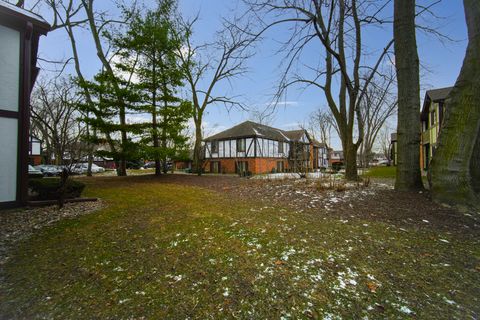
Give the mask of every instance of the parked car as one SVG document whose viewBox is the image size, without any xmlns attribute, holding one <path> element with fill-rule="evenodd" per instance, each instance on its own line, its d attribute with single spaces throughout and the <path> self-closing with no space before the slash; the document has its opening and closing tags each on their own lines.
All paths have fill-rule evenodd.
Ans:
<svg viewBox="0 0 480 320">
<path fill-rule="evenodd" d="M 141 169 L 144 165 L 143 161 L 141 160 L 131 160 L 126 162 L 126 168 L 129 169 Z"/>
<path fill-rule="evenodd" d="M 142 168 L 145 169 L 151 168 L 155 168 L 155 163 L 154 161 L 150 161 L 146 163 L 145 163 Z"/>
<path fill-rule="evenodd" d="M 71 173 L 80 174 L 86 174 L 88 170 L 88 163 L 78 163 L 73 166 L 71 170 L 73 172 Z M 93 163 L 92 162 L 91 171 L 93 173 L 98 173 L 105 172 L 105 169 Z"/>
<path fill-rule="evenodd" d="M 43 176 L 43 175 L 42 171 L 39 170 L 30 165 L 28 167 L 28 174 L 29 178 L 42 178 Z"/>
<path fill-rule="evenodd" d="M 45 176 L 57 176 L 61 174 L 62 170 L 63 169 L 59 166 L 53 165 L 39 165 L 35 167 L 35 169 L 40 170 L 43 174 Z"/>
</svg>

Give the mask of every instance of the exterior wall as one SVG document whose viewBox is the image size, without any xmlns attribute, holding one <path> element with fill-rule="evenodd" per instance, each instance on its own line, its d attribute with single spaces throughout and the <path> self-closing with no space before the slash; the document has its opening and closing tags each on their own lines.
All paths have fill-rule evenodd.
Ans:
<svg viewBox="0 0 480 320">
<path fill-rule="evenodd" d="M 428 119 L 422 123 L 421 145 L 420 148 L 420 165 L 423 170 L 428 170 L 429 163 L 435 150 L 438 137 L 440 129 L 440 112 L 440 104 L 437 102 L 430 102 L 430 105 L 428 107 Z"/>
<path fill-rule="evenodd" d="M 0 49 L 0 111 L 2 111 L 0 118 L 0 147 L 3 151 L 0 155 L 0 203 L 14 202 L 18 200 L 18 194 L 17 183 L 19 183 L 19 170 L 23 169 L 19 164 L 21 150 L 20 149 L 22 124 L 20 120 L 22 115 L 20 103 L 20 90 L 21 70 L 20 32 L 16 30 L 0 25 L 0 40 L 1 44 Z"/>
<path fill-rule="evenodd" d="M 192 169 L 192 161 L 188 160 L 190 161 L 174 161 L 176 171 L 177 170 Z"/>
<path fill-rule="evenodd" d="M 224 173 L 229 174 L 236 173 L 236 164 L 243 161 L 248 163 L 248 171 L 254 174 L 270 173 L 277 170 L 277 162 L 283 162 L 284 169 L 287 170 L 288 168 L 288 159 L 268 158 L 227 158 L 229 159 L 224 158 L 220 159 L 210 159 L 205 162 L 205 172 L 211 173 L 211 162 L 219 162 L 220 166 L 220 173 Z"/>
<path fill-rule="evenodd" d="M 259 137 L 250 137 L 213 141 L 208 141 L 204 143 L 205 157 L 204 169 L 206 173 L 212 171 L 212 162 L 218 162 L 220 166 L 219 173 L 236 173 L 236 163 L 240 161 L 244 161 L 248 162 L 248 171 L 253 174 L 268 173 L 273 171 L 277 171 L 277 165 L 278 161 L 282 161 L 284 170 L 293 169 L 295 163 L 293 149 L 296 143 L 301 143 L 306 148 L 307 152 L 305 161 L 308 169 L 316 169 L 328 167 L 328 153 L 326 148 L 313 147 L 306 134 L 297 142 L 286 142 L 272 140 Z M 237 150 L 237 141 L 242 139 L 245 141 L 245 150 L 241 151 Z M 215 148 L 212 144 L 216 144 Z M 301 156 L 303 159 L 303 151 Z M 301 155 L 297 155 L 297 158 Z"/>
<path fill-rule="evenodd" d="M 219 140 L 217 142 L 209 141 L 205 142 L 205 159 L 234 158 L 252 158 L 259 157 L 282 158 L 288 157 L 289 149 L 289 144 L 286 142 L 282 142 L 261 138 L 249 137 L 251 138 L 240 138 L 245 140 L 245 151 L 237 151 L 237 139 Z M 218 150 L 212 150 L 212 143 L 218 143 Z M 279 152 L 279 144 L 283 143 L 283 152 Z"/>
</svg>

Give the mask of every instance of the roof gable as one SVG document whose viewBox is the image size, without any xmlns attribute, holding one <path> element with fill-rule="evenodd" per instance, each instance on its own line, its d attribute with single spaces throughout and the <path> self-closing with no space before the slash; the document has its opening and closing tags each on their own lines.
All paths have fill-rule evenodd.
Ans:
<svg viewBox="0 0 480 320">
<path fill-rule="evenodd" d="M 454 87 L 446 87 L 444 88 L 434 89 L 426 91 L 425 96 L 421 113 L 421 119 L 423 120 L 427 119 L 428 111 L 429 113 L 428 107 L 429 109 L 430 102 L 437 102 L 444 101 L 448 96 L 453 88 Z"/>
</svg>

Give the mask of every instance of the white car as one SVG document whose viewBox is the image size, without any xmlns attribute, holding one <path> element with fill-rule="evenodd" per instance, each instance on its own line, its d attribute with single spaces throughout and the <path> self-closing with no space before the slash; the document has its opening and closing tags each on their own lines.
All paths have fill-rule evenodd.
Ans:
<svg viewBox="0 0 480 320">
<path fill-rule="evenodd" d="M 79 163 L 75 165 L 74 165 L 71 171 L 74 173 L 79 174 L 83 174 L 87 173 L 88 169 L 88 163 Z M 92 173 L 98 173 L 105 172 L 105 170 L 104 168 L 92 163 L 91 170 Z"/>
</svg>

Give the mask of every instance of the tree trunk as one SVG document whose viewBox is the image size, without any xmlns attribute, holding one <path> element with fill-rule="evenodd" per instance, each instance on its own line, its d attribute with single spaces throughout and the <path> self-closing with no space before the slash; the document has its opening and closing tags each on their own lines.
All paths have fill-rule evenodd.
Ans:
<svg viewBox="0 0 480 320">
<path fill-rule="evenodd" d="M 344 153 L 345 169 L 345 179 L 347 180 L 354 181 L 358 180 L 357 159 L 357 152 L 358 146 L 349 139 L 347 139 L 347 140 L 344 147 L 343 148 Z"/>
<path fill-rule="evenodd" d="M 200 113 L 194 121 L 195 125 L 195 134 L 194 155 L 194 159 L 193 159 L 195 171 L 198 175 L 202 174 L 203 167 L 202 160 L 202 138 L 203 140 L 202 133 L 202 116 Z"/>
<path fill-rule="evenodd" d="M 398 119 L 397 128 L 398 146 L 397 167 L 395 189 L 403 191 L 415 191 L 423 189 L 420 168 L 420 136 L 421 132 L 420 121 L 420 113 L 419 60 L 417 50 L 415 30 L 415 0 L 395 0 L 394 5 L 394 37 L 395 63 L 397 75 L 398 87 Z"/>
<path fill-rule="evenodd" d="M 480 62 L 480 2 L 476 0 L 464 0 L 465 11 L 469 41 L 463 65 L 459 76 L 446 104 L 444 116 L 436 151 L 431 163 L 429 181 L 433 198 L 437 201 L 464 206 L 471 206 L 475 208 L 480 208 Z"/>
<path fill-rule="evenodd" d="M 161 173 L 161 164 L 160 159 L 158 154 L 159 142 L 158 132 L 157 117 L 157 99 L 156 95 L 157 91 L 156 78 L 156 47 L 152 51 L 153 60 L 152 67 L 153 84 L 152 93 L 152 136 L 153 144 L 155 151 L 155 159 L 154 157 L 155 165 L 155 175 L 160 177 Z M 153 38 L 154 45 L 156 44 L 155 39 L 155 35 Z"/>
</svg>

